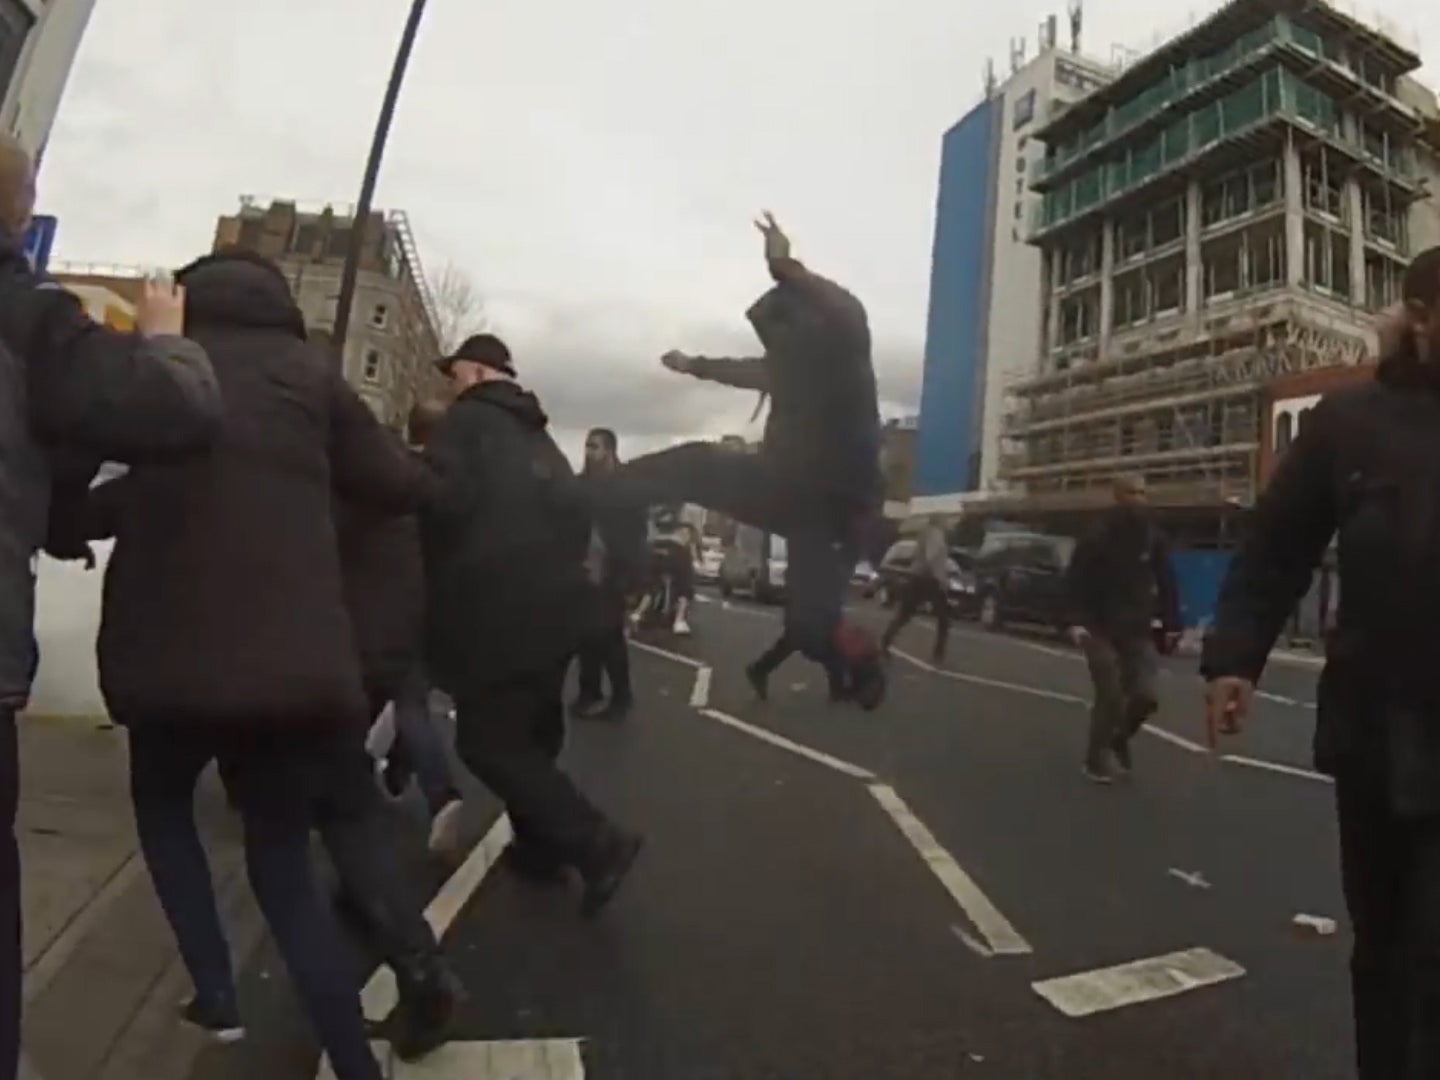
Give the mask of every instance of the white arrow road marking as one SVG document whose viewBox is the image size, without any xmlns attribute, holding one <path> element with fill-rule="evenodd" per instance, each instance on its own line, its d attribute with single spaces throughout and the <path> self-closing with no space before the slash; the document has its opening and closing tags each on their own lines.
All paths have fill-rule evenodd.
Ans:
<svg viewBox="0 0 1440 1080">
<path fill-rule="evenodd" d="M 1206 948 L 1194 948 L 1107 968 L 1032 983 L 1032 988 L 1065 1016 L 1076 1018 L 1168 997 L 1245 976 L 1245 968 Z"/>
<path fill-rule="evenodd" d="M 943 847 L 920 819 L 916 817 L 894 789 L 887 785 L 876 783 L 869 785 L 872 794 L 964 912 L 983 940 L 991 955 L 1024 955 L 1033 951 L 1030 945 L 1015 929 L 978 886 Z"/>
</svg>

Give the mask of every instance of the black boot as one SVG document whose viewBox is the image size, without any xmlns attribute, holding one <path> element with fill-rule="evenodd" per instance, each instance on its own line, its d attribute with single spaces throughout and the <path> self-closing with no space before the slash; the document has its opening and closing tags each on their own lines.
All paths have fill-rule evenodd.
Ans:
<svg viewBox="0 0 1440 1080">
<path fill-rule="evenodd" d="M 747 666 L 745 670 L 746 677 L 759 701 L 764 702 L 768 700 L 768 673 L 758 661 Z"/>
<path fill-rule="evenodd" d="M 501 853 L 498 861 L 510 873 L 530 884 L 549 886 L 563 884 L 566 879 L 565 866 L 562 860 L 555 858 L 532 842 L 512 840 Z"/>
<path fill-rule="evenodd" d="M 398 1057 L 407 1063 L 417 1061 L 450 1041 L 455 1017 L 464 998 L 463 986 L 440 957 L 434 956 L 414 965 L 400 965 L 395 968 L 399 998 L 395 1011 L 385 1022 L 386 1033 Z"/>
<path fill-rule="evenodd" d="M 586 886 L 581 905 L 581 914 L 586 917 L 596 916 L 612 898 L 631 869 L 643 845 L 643 840 L 639 835 L 626 832 L 608 822 L 599 829 L 582 864 L 581 871 Z"/>
</svg>

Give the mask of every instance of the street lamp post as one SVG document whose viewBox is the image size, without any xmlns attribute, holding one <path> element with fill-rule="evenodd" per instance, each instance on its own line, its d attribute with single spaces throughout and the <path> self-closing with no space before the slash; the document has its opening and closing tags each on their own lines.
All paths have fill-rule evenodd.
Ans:
<svg viewBox="0 0 1440 1080">
<path fill-rule="evenodd" d="M 425 0 L 412 0 L 410 11 L 397 50 L 390 77 L 377 121 L 350 233 L 349 244 L 338 296 L 333 338 L 338 364 L 344 365 L 344 351 L 349 331 L 360 260 L 380 167 L 400 90 L 425 7 Z"/>
</svg>

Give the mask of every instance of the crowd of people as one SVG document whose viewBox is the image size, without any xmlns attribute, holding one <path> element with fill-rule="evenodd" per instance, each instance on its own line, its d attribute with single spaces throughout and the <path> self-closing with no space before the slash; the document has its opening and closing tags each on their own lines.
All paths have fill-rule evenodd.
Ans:
<svg viewBox="0 0 1440 1080">
<path fill-rule="evenodd" d="M 571 659 L 580 658 L 579 715 L 623 715 L 633 701 L 625 647 L 626 600 L 643 570 L 646 507 L 697 502 L 793 538 L 785 639 L 876 706 L 885 682 L 875 641 L 843 619 L 843 593 L 856 546 L 879 501 L 878 416 L 865 310 L 848 292 L 803 267 L 772 218 L 759 221 L 773 285 L 748 313 L 765 353 L 742 361 L 666 355 L 667 368 L 763 391 L 772 403 L 762 453 L 743 456 L 697 442 L 621 464 L 613 431 L 593 430 L 578 477 L 549 434 L 547 415 L 499 337 L 478 334 L 435 362 L 453 391 L 445 403 L 420 403 L 404 436 L 381 425 L 308 331 L 279 268 L 250 251 L 224 247 L 145 287 L 132 334 L 96 325 L 68 292 L 31 268 L 20 249 L 34 204 L 33 166 L 17 143 L 0 143 L 0 721 L 0 875 L 0 1080 L 14 1080 L 19 1051 L 20 999 L 17 721 L 37 665 L 33 615 L 36 553 L 95 564 L 91 544 L 111 539 L 96 649 L 104 704 L 129 737 L 131 790 L 142 854 L 195 988 L 182 1017 L 222 1041 L 243 1036 L 234 971 L 192 805 L 201 773 L 213 763 L 243 824 L 247 871 L 259 905 L 337 1080 L 379 1080 L 353 962 L 311 866 L 310 833 L 317 829 L 342 881 L 344 906 L 397 976 L 400 1004 L 380 1030 L 412 1061 L 444 1042 L 463 991 L 425 920 L 416 886 L 401 873 L 367 742 L 377 717 L 389 715 L 395 742 L 385 753 L 383 786 L 398 793 L 416 777 L 431 811 L 433 850 L 455 852 L 463 804 L 441 727 L 453 719 L 457 760 L 503 802 L 514 832 L 501 864 L 534 884 L 582 883 L 581 914 L 596 916 L 620 887 L 643 847 L 640 835 L 611 819 L 557 764 L 566 734 L 564 688 Z"/>
</svg>

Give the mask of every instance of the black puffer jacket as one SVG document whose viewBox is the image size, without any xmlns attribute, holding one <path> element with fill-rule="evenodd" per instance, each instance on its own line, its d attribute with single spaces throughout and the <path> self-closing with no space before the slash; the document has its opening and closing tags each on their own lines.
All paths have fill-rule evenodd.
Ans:
<svg viewBox="0 0 1440 1080">
<path fill-rule="evenodd" d="M 168 721 L 248 724 L 325 724 L 363 719 L 366 711 L 357 652 L 342 587 L 331 492 L 383 512 L 411 512 L 423 494 L 429 473 L 396 445 L 342 378 L 328 354 L 306 344 L 303 321 L 279 272 L 267 264 L 223 256 L 204 259 L 181 277 L 187 288 L 187 331 L 208 350 L 225 396 L 221 437 L 207 457 L 183 464 L 135 466 L 121 481 L 124 497 L 116 501 L 116 545 L 107 570 L 98 650 L 101 687 L 113 716 L 127 724 Z"/>
<path fill-rule="evenodd" d="M 881 492 L 879 415 L 868 318 L 861 301 L 837 284 L 797 266 L 763 296 L 745 313 L 765 349 L 764 357 L 751 359 L 698 358 L 692 370 L 699 377 L 768 394 L 770 402 L 762 449 L 799 486 L 843 496 L 849 501 L 877 505 Z"/>
<path fill-rule="evenodd" d="M 33 631 L 35 554 L 45 540 L 51 493 L 50 453 L 60 452 L 92 462 L 81 484 L 101 459 L 128 461 L 199 451 L 212 439 L 221 414 L 220 390 L 202 348 L 182 338 L 147 338 L 110 331 L 92 321 L 74 296 L 56 284 L 32 273 L 19 246 L 0 234 L 0 709 L 17 709 L 26 703 L 36 663 Z"/>
<path fill-rule="evenodd" d="M 587 581 L 584 569 L 591 525 L 577 476 L 546 430 L 548 421 L 536 398 L 512 382 L 492 382 L 467 389 L 450 408 L 426 451 L 442 478 L 444 495 L 421 515 L 427 588 L 427 644 L 430 674 L 437 686 L 462 699 L 471 687 L 550 670 L 573 652 L 585 627 Z"/>
<path fill-rule="evenodd" d="M 1169 543 L 1144 510 L 1116 506 L 1106 513 L 1093 531 L 1078 541 L 1067 572 L 1074 622 L 1111 640 L 1149 635 L 1153 619 L 1159 618 L 1166 632 L 1179 633 L 1181 617 L 1178 592 Z"/>
</svg>

